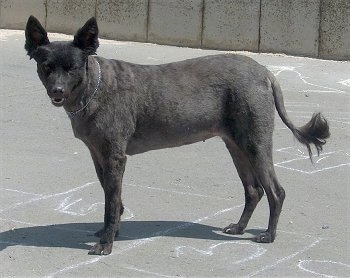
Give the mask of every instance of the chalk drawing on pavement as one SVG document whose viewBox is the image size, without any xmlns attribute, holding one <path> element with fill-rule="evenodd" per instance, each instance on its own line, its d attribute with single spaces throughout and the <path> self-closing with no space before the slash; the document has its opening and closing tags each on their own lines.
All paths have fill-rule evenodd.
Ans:
<svg viewBox="0 0 350 278">
<path fill-rule="evenodd" d="M 275 150 L 278 152 L 283 153 L 290 157 L 289 159 L 273 164 L 277 167 L 284 168 L 292 171 L 296 171 L 305 174 L 312 174 L 321 172 L 341 167 L 346 167 L 350 166 L 350 157 L 349 155 L 350 149 L 333 151 L 329 152 L 321 153 L 320 156 L 315 155 L 313 156 L 314 164 L 310 163 L 308 154 L 303 150 L 301 150 L 297 147 L 292 146 L 282 148 Z"/>
<path fill-rule="evenodd" d="M 301 260 L 298 264 L 299 269 L 310 273 L 317 276 L 318 277 L 325 277 L 329 278 L 334 277 L 346 277 L 349 275 L 350 271 L 350 265 L 341 262 L 337 262 L 326 260 Z M 335 271 L 336 269 L 337 276 L 333 275 Z"/>
</svg>

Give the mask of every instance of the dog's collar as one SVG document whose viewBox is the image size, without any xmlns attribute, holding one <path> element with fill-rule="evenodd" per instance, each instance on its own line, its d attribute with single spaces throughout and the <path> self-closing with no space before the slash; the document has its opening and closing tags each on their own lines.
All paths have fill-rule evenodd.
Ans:
<svg viewBox="0 0 350 278">
<path fill-rule="evenodd" d="M 69 118 L 73 118 L 74 117 L 79 113 L 85 109 L 90 103 L 91 101 L 94 97 L 98 90 L 101 80 L 101 68 L 99 62 L 96 60 L 95 60 L 98 66 L 98 78 L 95 89 L 91 96 L 88 100 L 85 105 L 76 111 L 70 112 L 72 111 L 66 111 L 67 114 Z"/>
</svg>

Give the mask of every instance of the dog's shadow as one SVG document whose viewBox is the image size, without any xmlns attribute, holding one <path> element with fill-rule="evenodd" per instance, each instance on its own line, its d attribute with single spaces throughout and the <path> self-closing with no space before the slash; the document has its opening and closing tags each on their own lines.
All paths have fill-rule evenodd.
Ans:
<svg viewBox="0 0 350 278">
<path fill-rule="evenodd" d="M 43 226 L 37 226 L 21 228 L 16 228 L 0 233 L 0 249 L 1 251 L 10 246 L 58 247 L 89 250 L 98 239 L 94 236 L 94 232 L 100 229 L 104 225 L 101 223 L 69 223 Z M 177 237 L 201 239 L 218 240 L 226 241 L 231 240 L 253 240 L 254 237 L 238 237 L 222 233 L 220 228 L 191 222 L 167 221 L 123 221 L 120 234 L 115 240 L 118 241 L 129 241 L 163 236 L 168 237 Z M 261 230 L 247 230 L 247 234 L 257 235 Z"/>
</svg>

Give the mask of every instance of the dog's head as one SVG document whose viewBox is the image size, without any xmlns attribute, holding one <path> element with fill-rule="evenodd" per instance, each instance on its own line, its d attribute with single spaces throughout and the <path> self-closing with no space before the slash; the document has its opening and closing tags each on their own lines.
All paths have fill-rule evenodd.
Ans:
<svg viewBox="0 0 350 278">
<path fill-rule="evenodd" d="M 79 87 L 84 80 L 86 71 L 87 59 L 89 55 L 95 54 L 99 45 L 98 38 L 98 27 L 95 18 L 89 19 L 82 28 L 79 29 L 75 35 L 73 41 L 67 42 L 50 42 L 47 36 L 47 33 L 38 20 L 31 15 L 28 20 L 25 32 L 26 39 L 25 46 L 28 55 L 37 62 L 37 71 L 40 78 L 47 91 L 48 95 L 55 106 L 61 106 L 67 101 L 72 102 L 75 98 L 74 90 Z"/>
</svg>

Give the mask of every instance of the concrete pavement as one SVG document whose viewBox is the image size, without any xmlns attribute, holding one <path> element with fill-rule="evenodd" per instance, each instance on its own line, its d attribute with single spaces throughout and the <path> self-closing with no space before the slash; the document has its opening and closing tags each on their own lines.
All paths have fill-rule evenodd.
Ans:
<svg viewBox="0 0 350 278">
<path fill-rule="evenodd" d="M 274 139 L 274 158 L 277 175 L 287 194 L 279 223 L 277 239 L 273 244 L 258 244 L 252 241 L 253 236 L 267 227 L 268 207 L 266 196 L 261 200 L 244 236 L 231 236 L 221 233 L 221 228 L 238 220 L 244 205 L 243 188 L 223 143 L 217 138 L 184 147 L 154 151 L 128 158 L 123 189 L 123 201 L 126 207 L 120 237 L 116 240 L 112 254 L 106 257 L 90 256 L 86 254 L 96 240 L 92 233 L 101 227 L 103 218 L 103 193 L 96 176 L 87 148 L 73 136 L 69 120 L 63 110 L 52 106 L 37 76 L 35 63 L 24 54 L 24 31 L 0 30 L 0 74 L 1 78 L 0 95 L 0 174 L 0 276 L 37 276 L 62 277 L 73 276 L 156 277 L 236 277 L 296 276 L 301 277 L 347 277 L 350 269 L 349 240 L 349 180 L 350 62 L 336 62 L 278 55 L 243 53 L 265 65 L 277 76 L 283 90 L 286 106 L 291 119 L 298 125 L 304 124 L 315 111 L 322 111 L 329 120 L 332 135 L 320 157 L 316 157 L 313 165 L 308 159 L 306 149 L 297 143 L 290 132 L 276 115 Z M 155 64 L 218 53 L 219 51 L 193 49 L 147 44 L 101 40 L 98 55 L 145 64 Z M 50 34 L 52 40 L 67 39 L 64 35 Z"/>
</svg>

